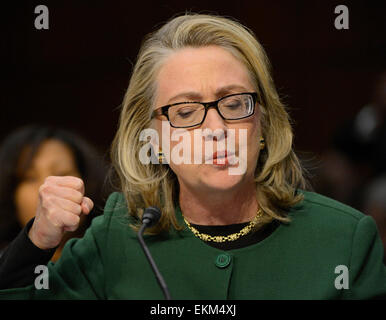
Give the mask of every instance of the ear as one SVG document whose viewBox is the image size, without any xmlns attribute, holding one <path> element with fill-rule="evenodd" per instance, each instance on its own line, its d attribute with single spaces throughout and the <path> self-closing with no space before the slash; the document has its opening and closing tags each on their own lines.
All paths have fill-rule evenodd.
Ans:
<svg viewBox="0 0 386 320">
<path fill-rule="evenodd" d="M 158 158 L 158 155 L 160 151 L 158 137 L 156 138 L 152 137 L 149 142 L 150 142 L 151 149 L 152 149 L 151 153 L 154 157 Z"/>
<path fill-rule="evenodd" d="M 151 146 L 154 151 L 154 154 L 157 154 L 159 151 L 160 147 L 159 143 L 159 139 L 158 134 L 157 136 L 153 136 L 151 137 L 149 143 L 150 141 Z"/>
</svg>

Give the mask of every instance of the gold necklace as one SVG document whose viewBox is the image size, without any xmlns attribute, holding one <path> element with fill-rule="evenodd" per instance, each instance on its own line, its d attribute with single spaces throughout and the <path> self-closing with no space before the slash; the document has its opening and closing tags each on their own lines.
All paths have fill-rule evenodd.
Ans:
<svg viewBox="0 0 386 320">
<path fill-rule="evenodd" d="M 230 241 L 234 241 L 247 234 L 255 227 L 259 219 L 263 214 L 260 208 L 259 209 L 255 217 L 251 220 L 249 224 L 240 230 L 239 232 L 235 233 L 225 236 L 213 236 L 199 232 L 196 228 L 192 227 L 188 221 L 186 220 L 184 216 L 183 217 L 186 224 L 193 234 L 199 238 L 204 241 L 223 242 Z"/>
</svg>

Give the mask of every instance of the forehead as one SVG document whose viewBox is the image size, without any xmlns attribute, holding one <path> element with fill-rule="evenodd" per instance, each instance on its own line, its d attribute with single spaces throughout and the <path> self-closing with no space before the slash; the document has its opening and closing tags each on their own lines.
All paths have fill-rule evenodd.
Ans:
<svg viewBox="0 0 386 320">
<path fill-rule="evenodd" d="M 231 53 L 223 48 L 216 46 L 209 46 L 197 48 L 185 48 L 171 54 L 166 60 L 160 69 L 157 79 L 157 99 L 158 103 L 170 103 L 169 98 L 184 92 L 196 92 L 204 98 L 216 92 L 219 88 L 233 86 L 238 86 L 253 90 L 248 71 L 244 65 Z"/>
<path fill-rule="evenodd" d="M 36 151 L 33 155 L 32 159 L 30 159 L 30 167 L 36 169 L 45 167 L 49 166 L 53 164 L 64 165 L 73 165 L 75 161 L 74 157 L 73 152 L 66 144 L 58 140 L 52 139 L 48 139 L 41 143 Z M 24 162 L 31 156 L 31 148 L 27 146 L 23 151 L 21 155 L 21 161 Z"/>
</svg>

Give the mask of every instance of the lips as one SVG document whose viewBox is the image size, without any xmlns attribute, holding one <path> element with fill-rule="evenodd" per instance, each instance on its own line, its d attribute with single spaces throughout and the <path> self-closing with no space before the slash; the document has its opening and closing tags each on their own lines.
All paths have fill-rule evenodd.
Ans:
<svg viewBox="0 0 386 320">
<path fill-rule="evenodd" d="M 230 158 L 234 156 L 234 154 L 233 153 L 229 153 L 225 150 L 226 151 L 222 151 L 214 152 L 212 157 L 213 161 L 213 164 L 220 166 L 227 166 L 230 164 L 229 159 Z"/>
</svg>

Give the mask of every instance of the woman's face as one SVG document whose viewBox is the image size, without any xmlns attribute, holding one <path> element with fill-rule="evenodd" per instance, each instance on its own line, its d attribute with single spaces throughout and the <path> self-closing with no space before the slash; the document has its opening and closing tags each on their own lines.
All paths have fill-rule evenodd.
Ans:
<svg viewBox="0 0 386 320">
<path fill-rule="evenodd" d="M 22 179 L 15 192 L 15 201 L 17 217 L 21 226 L 24 226 L 29 220 L 35 216 L 38 200 L 38 191 L 40 186 L 44 183 L 44 179 L 49 176 L 67 176 L 67 175 L 80 177 L 80 175 L 71 149 L 65 144 L 57 140 L 51 139 L 45 141 L 41 144 L 33 158 L 29 167 L 24 173 Z M 25 151 L 21 156 L 20 162 L 22 163 L 25 157 Z"/>
<path fill-rule="evenodd" d="M 201 126 L 187 129 L 191 139 L 191 164 L 182 163 L 178 164 L 174 163 L 172 157 L 169 165 L 178 177 L 180 186 L 205 192 L 219 190 L 227 190 L 235 188 L 246 182 L 252 183 L 259 153 L 259 141 L 261 136 L 259 107 L 256 103 L 254 114 L 248 118 L 230 121 L 223 120 L 215 108 L 209 109 L 205 119 Z M 230 94 L 251 92 L 255 91 L 248 74 L 246 67 L 229 52 L 217 45 L 197 48 L 185 48 L 178 51 L 169 56 L 159 71 L 157 82 L 157 92 L 155 102 L 155 109 L 161 106 L 179 102 L 191 101 L 204 102 L 213 101 Z M 228 145 L 229 137 L 226 133 L 228 129 L 234 129 L 235 137 L 235 153 L 237 157 L 241 156 L 241 148 L 246 156 L 246 171 L 240 174 L 230 174 L 230 168 L 239 166 L 236 164 L 217 164 L 215 160 L 210 164 L 205 163 L 205 142 L 209 139 L 213 140 L 213 151 L 210 155 L 217 151 L 221 152 L 224 148 L 224 141 Z M 194 131 L 196 129 L 209 129 L 213 132 L 219 129 L 226 134 L 217 137 L 202 135 L 200 144 L 194 143 Z M 202 162 L 194 165 L 194 155 L 201 146 Z M 155 125 L 162 140 L 162 124 L 165 120 L 156 119 Z M 239 137 L 242 131 L 246 132 L 246 140 L 241 147 Z M 172 137 L 174 131 L 179 130 L 166 123 Z M 170 141 L 170 150 L 182 141 Z"/>
</svg>

